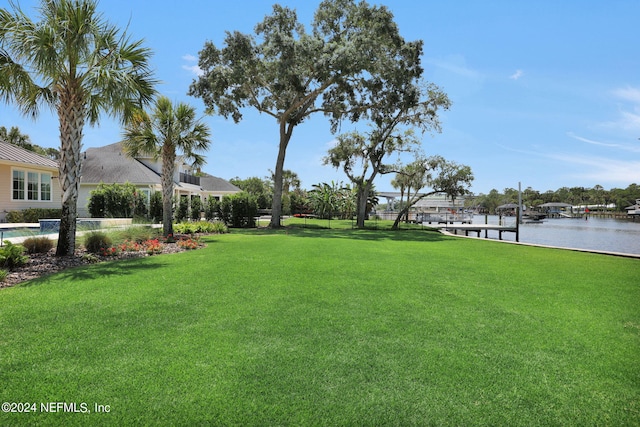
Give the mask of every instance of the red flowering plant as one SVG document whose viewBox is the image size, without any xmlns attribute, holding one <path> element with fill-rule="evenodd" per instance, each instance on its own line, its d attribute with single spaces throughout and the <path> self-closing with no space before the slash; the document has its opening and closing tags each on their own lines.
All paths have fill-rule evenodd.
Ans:
<svg viewBox="0 0 640 427">
<path fill-rule="evenodd" d="M 200 244 L 198 239 L 196 238 L 188 238 L 184 239 L 185 238 L 178 240 L 177 245 L 181 248 L 188 250 L 192 250 L 198 248 Z"/>
<path fill-rule="evenodd" d="M 157 240 L 159 239 L 151 239 L 153 240 L 148 240 L 144 242 L 144 246 L 146 250 L 146 252 L 150 255 L 161 253 L 163 250 L 163 245 Z"/>
<path fill-rule="evenodd" d="M 140 251 L 143 249 L 142 245 L 137 242 L 128 240 L 119 245 L 118 248 L 123 252 L 135 252 Z"/>
<path fill-rule="evenodd" d="M 112 257 L 118 255 L 119 250 L 115 247 L 107 247 L 101 249 L 100 254 L 105 257 Z"/>
</svg>

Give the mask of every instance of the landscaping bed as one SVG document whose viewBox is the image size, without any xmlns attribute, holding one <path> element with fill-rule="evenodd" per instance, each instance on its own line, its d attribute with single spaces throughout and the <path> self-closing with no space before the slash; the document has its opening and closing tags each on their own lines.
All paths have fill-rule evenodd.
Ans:
<svg viewBox="0 0 640 427">
<path fill-rule="evenodd" d="M 117 250 L 109 254 L 95 254 L 88 251 L 82 246 L 76 250 L 73 256 L 55 257 L 55 248 L 45 253 L 30 254 L 26 265 L 9 270 L 7 276 L 4 281 L 0 281 L 0 289 L 11 286 L 70 268 L 101 262 L 135 258 L 180 252 L 203 246 L 199 241 L 200 235 L 193 236 L 189 235 L 176 235 L 173 242 L 158 242 L 151 254 L 143 244 L 135 251 L 130 247 L 125 250 Z M 180 243 L 180 242 L 197 242 L 197 245 Z"/>
</svg>

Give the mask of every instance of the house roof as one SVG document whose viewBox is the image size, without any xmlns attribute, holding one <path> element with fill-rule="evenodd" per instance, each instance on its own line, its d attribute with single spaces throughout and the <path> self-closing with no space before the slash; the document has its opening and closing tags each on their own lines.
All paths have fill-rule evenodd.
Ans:
<svg viewBox="0 0 640 427">
<path fill-rule="evenodd" d="M 3 141 L 0 141 L 0 161 L 4 160 L 10 162 L 21 163 L 29 165 L 34 165 L 42 167 L 58 169 L 58 164 L 56 161 L 33 152 Z"/>
<path fill-rule="evenodd" d="M 204 175 L 200 177 L 200 185 L 203 190 L 212 192 L 215 191 L 233 192 L 237 192 L 241 191 L 241 189 L 227 181 L 221 178 L 213 176 L 208 174 L 204 174 Z"/>
<path fill-rule="evenodd" d="M 123 183 L 128 182 L 136 184 L 160 184 L 161 180 L 159 175 L 139 161 L 126 155 L 123 151 L 121 143 L 115 143 L 103 147 L 89 148 L 85 151 L 83 161 L 81 183 Z"/>
</svg>

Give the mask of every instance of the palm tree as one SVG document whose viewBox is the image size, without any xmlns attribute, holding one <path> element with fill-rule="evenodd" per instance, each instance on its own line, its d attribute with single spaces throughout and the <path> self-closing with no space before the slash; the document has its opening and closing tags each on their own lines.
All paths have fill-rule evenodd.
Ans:
<svg viewBox="0 0 640 427">
<path fill-rule="evenodd" d="M 143 40 L 132 42 L 127 35 L 105 21 L 97 11 L 97 2 L 93 0 L 41 0 L 39 21 L 35 22 L 25 15 L 16 4 L 11 3 L 13 10 L 0 9 L 0 99 L 17 104 L 24 114 L 36 117 L 42 104 L 56 111 L 59 119 L 60 145 L 59 178 L 62 191 L 62 214 L 56 255 L 60 256 L 74 254 L 78 190 L 81 174 L 81 154 L 84 123 L 97 124 L 101 113 L 105 112 L 126 122 L 135 110 L 151 101 L 155 93 L 149 62 L 151 51 L 141 45 Z"/>
<path fill-rule="evenodd" d="M 173 234 L 172 221 L 172 201 L 174 186 L 175 164 L 179 154 L 184 161 L 191 161 L 194 167 L 201 167 L 205 162 L 204 157 L 198 153 L 208 150 L 210 143 L 210 131 L 208 127 L 195 117 L 195 109 L 187 104 L 179 103 L 174 106 L 167 97 L 162 96 L 157 99 L 153 110 L 150 115 L 141 110 L 135 115 L 133 120 L 125 126 L 123 144 L 126 152 L 133 157 L 143 154 L 153 155 L 157 159 L 162 159 L 162 175 L 161 179 L 163 207 L 163 235 L 168 236 Z"/>
</svg>

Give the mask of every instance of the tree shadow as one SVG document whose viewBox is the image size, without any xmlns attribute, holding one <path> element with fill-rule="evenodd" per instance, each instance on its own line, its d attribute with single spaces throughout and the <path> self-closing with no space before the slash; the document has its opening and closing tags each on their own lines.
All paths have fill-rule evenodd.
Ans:
<svg viewBox="0 0 640 427">
<path fill-rule="evenodd" d="M 144 257 L 109 261 L 93 264 L 72 267 L 30 280 L 17 285 L 19 287 L 29 287 L 52 283 L 55 277 L 55 281 L 83 281 L 113 276 L 124 277 L 136 274 L 141 271 L 162 268 L 168 264 L 157 261 L 158 256 L 152 257 Z"/>
<path fill-rule="evenodd" d="M 314 227 L 294 225 L 271 231 L 277 233 L 290 235 L 295 237 L 312 238 L 334 238 L 377 241 L 389 240 L 396 241 L 408 241 L 435 242 L 451 239 L 436 230 L 427 228 L 403 229 L 394 230 L 392 229 L 377 229 L 373 228 L 357 229 L 332 229 L 316 226 Z"/>
</svg>

